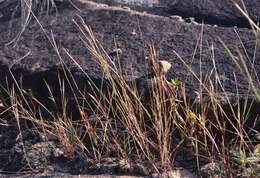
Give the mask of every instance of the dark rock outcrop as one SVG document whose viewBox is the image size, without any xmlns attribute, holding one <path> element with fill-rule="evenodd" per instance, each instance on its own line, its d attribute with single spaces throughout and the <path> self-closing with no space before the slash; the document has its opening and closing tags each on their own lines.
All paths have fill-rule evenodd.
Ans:
<svg viewBox="0 0 260 178">
<path fill-rule="evenodd" d="M 0 27 L 0 71 L 1 81 L 4 81 L 4 76 L 8 75 L 9 68 L 17 77 L 23 76 L 24 80 L 24 84 L 41 86 L 38 82 L 44 78 L 51 83 L 56 83 L 54 76 L 57 75 L 57 71 L 62 69 L 60 64 L 63 62 L 71 69 L 72 73 L 81 78 L 85 78 L 83 74 L 63 50 L 65 48 L 81 65 L 90 77 L 97 79 L 102 78 L 102 72 L 80 38 L 84 38 L 80 31 L 72 20 L 74 18 L 79 21 L 77 14 L 81 15 L 87 25 L 89 25 L 95 33 L 96 37 L 103 46 L 107 54 L 113 52 L 115 48 L 115 42 L 121 50 L 120 60 L 124 76 L 129 80 L 133 80 L 142 77 L 152 70 L 149 64 L 149 45 L 151 41 L 155 44 L 159 58 L 171 62 L 173 67 L 168 76 L 171 79 L 177 79 L 186 85 L 187 91 L 192 97 L 199 88 L 200 83 L 194 76 L 195 73 L 206 85 L 211 82 L 215 85 L 215 89 L 223 93 L 220 85 L 217 84 L 217 75 L 225 91 L 233 96 L 237 94 L 246 95 L 249 88 L 248 83 L 243 74 L 234 63 L 221 41 L 233 52 L 236 57 L 239 57 L 238 50 L 245 61 L 252 75 L 253 82 L 258 86 L 257 76 L 260 74 L 260 62 L 259 45 L 256 45 L 256 37 L 252 30 L 244 29 L 217 27 L 207 25 L 203 26 L 174 20 L 169 18 L 137 12 L 125 9 L 100 5 L 86 1 L 81 1 L 76 4 L 81 11 L 76 10 L 72 7 L 64 8 L 57 14 L 42 17 L 40 20 L 42 27 L 33 20 L 23 34 L 15 48 L 14 46 L 6 44 L 14 38 L 19 28 L 19 19 L 14 19 L 9 22 L 1 22 Z M 55 39 L 57 47 L 63 60 L 61 61 L 46 35 L 50 37 L 52 33 Z M 9 23 L 13 24 L 11 29 Z"/>
<path fill-rule="evenodd" d="M 168 7 L 171 13 L 176 14 L 183 16 L 189 16 L 197 18 L 199 22 L 200 21 L 204 20 L 205 23 L 214 24 L 218 24 L 224 26 L 235 26 L 244 27 L 248 26 L 248 21 L 241 12 L 235 5 L 236 2 L 242 9 L 247 11 L 250 17 L 256 22 L 260 20 L 260 5 L 258 0 L 243 1 L 244 3 L 240 0 L 202 0 L 204 1 L 198 0 L 161 0 L 162 5 Z M 246 9 L 243 9 L 245 5 Z"/>
<path fill-rule="evenodd" d="M 235 2 L 243 10 L 247 12 L 251 19 L 256 22 L 259 22 L 260 18 L 260 3 L 256 0 L 245 1 L 237 0 L 203 0 L 205 1 L 197 0 L 89 0 L 99 3 L 103 3 L 107 4 L 111 6 L 127 6 L 135 10 L 142 11 L 146 11 L 153 14 L 164 16 L 169 16 L 176 15 L 180 16 L 185 19 L 186 18 L 193 17 L 197 22 L 202 23 L 202 22 L 208 24 L 229 27 L 233 26 L 250 28 L 248 21 L 238 8 L 236 7 Z M 12 18 L 21 14 L 20 1 L 16 0 L 4 0 L 0 2 L 0 20 L 8 20 Z M 47 5 L 46 1 L 33 1 L 33 12 L 37 13 L 43 8 L 51 7 L 51 4 Z M 66 4 L 71 3 L 76 3 L 82 0 L 55 0 L 56 7 Z"/>
<path fill-rule="evenodd" d="M 244 5 L 246 9 L 251 19 L 256 22 L 260 20 L 260 4 L 258 0 L 243 1 L 244 3 L 240 0 L 178 0 L 92 0 L 92 1 L 105 3 L 109 5 L 116 5 L 129 6 L 134 9 L 143 11 L 147 11 L 155 14 L 167 16 L 176 15 L 183 17 L 183 18 L 194 17 L 196 21 L 201 22 L 208 24 L 213 24 L 221 26 L 227 26 L 250 27 L 248 21 L 238 8 L 235 5 L 236 2 L 244 11 Z"/>
</svg>

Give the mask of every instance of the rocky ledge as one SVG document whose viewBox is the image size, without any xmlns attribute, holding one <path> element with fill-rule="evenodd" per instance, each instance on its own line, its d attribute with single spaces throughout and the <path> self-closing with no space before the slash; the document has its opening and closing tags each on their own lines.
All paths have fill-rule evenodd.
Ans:
<svg viewBox="0 0 260 178">
<path fill-rule="evenodd" d="M 144 76 L 152 70 L 149 64 L 149 46 L 152 41 L 155 45 L 159 58 L 170 62 L 173 66 L 167 77 L 173 79 L 180 81 L 185 85 L 190 96 L 194 96 L 201 84 L 198 77 L 207 85 L 214 83 L 218 84 L 217 80 L 221 81 L 220 92 L 220 96 L 223 91 L 233 96 L 242 96 L 247 95 L 249 87 L 248 83 L 244 75 L 245 71 L 240 71 L 234 60 L 244 59 L 249 71 L 252 71 L 252 79 L 255 85 L 258 86 L 257 77 L 259 74 L 259 48 L 255 33 L 249 29 L 245 29 L 226 27 L 218 27 L 210 25 L 203 25 L 184 22 L 180 20 L 135 11 L 118 7 L 109 7 L 105 5 L 93 3 L 88 1 L 81 0 L 76 3 L 78 9 L 71 7 L 64 8 L 57 13 L 41 17 L 39 21 L 40 25 L 36 21 L 32 21 L 24 32 L 15 46 L 10 41 L 14 39 L 19 29 L 19 19 L 14 19 L 0 24 L 0 45 L 2 46 L 0 50 L 0 60 L 1 82 L 6 75 L 7 77 L 10 69 L 17 77 L 23 77 L 24 84 L 29 86 L 36 82 L 39 87 L 40 80 L 44 78 L 52 84 L 55 73 L 61 69 L 61 58 L 74 74 L 80 77 L 84 77 L 84 75 L 71 59 L 65 51 L 75 58 L 90 77 L 97 79 L 102 78 L 102 72 L 90 53 L 86 48 L 83 41 L 84 37 L 75 23 L 81 21 L 78 16 L 81 16 L 84 22 L 94 31 L 96 39 L 98 40 L 108 54 L 112 54 L 116 48 L 120 48 L 120 62 L 122 67 L 123 73 L 127 80 L 134 80 Z M 55 41 L 56 49 L 54 49 L 51 35 Z M 226 48 L 228 47 L 233 56 L 231 56 Z"/>
</svg>

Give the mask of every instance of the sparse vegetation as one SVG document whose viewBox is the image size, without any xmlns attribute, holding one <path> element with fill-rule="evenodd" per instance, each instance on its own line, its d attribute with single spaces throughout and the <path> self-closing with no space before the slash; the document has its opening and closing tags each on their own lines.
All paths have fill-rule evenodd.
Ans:
<svg viewBox="0 0 260 178">
<path fill-rule="evenodd" d="M 2 125 L 6 124 L 10 116 L 16 120 L 20 133 L 18 138 L 25 144 L 23 138 L 24 130 L 31 129 L 45 141 L 49 141 L 50 137 L 54 137 L 62 146 L 63 156 L 70 161 L 77 157 L 88 158 L 99 161 L 103 158 L 111 157 L 126 161 L 128 166 L 125 171 L 130 172 L 135 169 L 137 164 L 148 168 L 149 174 L 154 172 L 161 173 L 173 169 L 176 164 L 181 164 L 184 168 L 186 163 L 191 165 L 190 169 L 200 175 L 215 177 L 260 177 L 259 170 L 259 141 L 253 137 L 258 131 L 253 129 L 259 122 L 259 117 L 250 115 L 253 105 L 260 100 L 259 88 L 254 84 L 251 76 L 256 75 L 250 73 L 241 54 L 238 58 L 223 44 L 233 61 L 245 76 L 257 101 L 249 99 L 241 102 L 238 96 L 236 102 L 232 100 L 220 82 L 216 67 L 213 70 L 216 80 L 208 85 L 203 82 L 203 78 L 196 75 L 188 64 L 176 53 L 180 60 L 197 80 L 200 85 L 197 94 L 197 99 L 191 99 L 185 91 L 185 84 L 177 79 L 167 80 L 157 57 L 156 44 L 150 43 L 150 57 L 154 73 L 154 77 L 150 84 L 144 79 L 142 83 L 135 81 L 130 82 L 125 80 L 121 70 L 119 54 L 116 61 L 113 61 L 102 47 L 89 27 L 81 19 L 80 23 L 74 22 L 86 38 L 82 41 L 101 68 L 103 73 L 103 79 L 97 83 L 93 80 L 68 51 L 63 49 L 78 68 L 89 79 L 85 89 L 79 88 L 75 78 L 61 57 L 62 69 L 59 79 L 60 90 L 58 94 L 53 92 L 52 87 L 46 83 L 49 93 L 44 100 L 35 95 L 30 90 L 26 89 L 14 78 L 14 84 L 8 88 L 2 88 L 5 96 L 0 103 L 0 121 Z M 258 37 L 260 30 L 256 24 L 248 19 L 256 35 L 256 46 L 260 46 Z M 23 18 L 24 30 L 29 20 L 29 13 L 24 13 Z M 214 85 L 220 86 L 222 95 L 221 99 Z M 55 49 L 55 39 L 49 37 L 53 46 Z M 25 158 L 32 169 L 30 160 L 26 158 L 26 153 Z M 23 146 L 23 152 L 29 151 Z M 32 1 L 28 1 L 28 6 L 31 6 Z M 142 91 L 138 85 L 142 85 Z M 215 59 L 212 55 L 213 64 Z M 240 55 L 240 51 L 235 51 Z"/>
</svg>

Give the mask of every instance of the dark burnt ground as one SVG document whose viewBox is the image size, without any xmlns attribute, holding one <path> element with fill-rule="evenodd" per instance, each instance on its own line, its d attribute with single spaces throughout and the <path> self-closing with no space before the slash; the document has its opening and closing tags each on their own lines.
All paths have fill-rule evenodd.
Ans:
<svg viewBox="0 0 260 178">
<path fill-rule="evenodd" d="M 153 168 L 148 161 L 143 161 L 142 159 L 138 158 L 136 154 L 128 155 L 130 157 L 124 158 L 118 155 L 117 145 L 108 144 L 104 155 L 98 159 L 94 157 L 93 152 L 83 151 L 77 151 L 72 154 L 69 153 L 56 135 L 44 132 L 40 127 L 36 126 L 30 122 L 20 118 L 19 125 L 18 127 L 17 120 L 13 119 L 14 116 L 8 112 L 3 111 L 0 118 L 1 123 L 0 132 L 0 139 L 1 143 L 0 148 L 0 176 L 16 176 L 35 176 L 39 174 L 43 176 L 54 175 L 58 173 L 63 173 L 68 176 L 73 175 L 94 175 L 107 174 L 120 175 L 143 176 L 148 176 L 154 173 Z M 192 147 L 183 146 L 177 154 L 175 163 L 181 174 L 191 175 L 189 171 L 193 172 L 196 171 L 195 157 L 191 154 L 192 150 Z M 85 139 L 84 143 L 89 150 L 92 150 L 89 139 Z M 177 145 L 177 139 L 172 143 Z M 1 107 L 1 111 L 5 110 Z M 43 118 L 47 120 L 49 118 Z M 120 134 L 121 131 L 117 132 Z"/>
</svg>

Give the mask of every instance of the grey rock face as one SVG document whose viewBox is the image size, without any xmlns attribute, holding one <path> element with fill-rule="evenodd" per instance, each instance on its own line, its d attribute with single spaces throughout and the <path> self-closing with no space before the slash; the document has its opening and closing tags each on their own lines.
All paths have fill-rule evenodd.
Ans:
<svg viewBox="0 0 260 178">
<path fill-rule="evenodd" d="M 244 26 L 244 23 L 248 23 L 244 16 L 238 9 L 235 5 L 234 2 L 238 4 L 243 10 L 246 10 L 250 17 L 255 21 L 260 21 L 260 4 L 258 0 L 243 1 L 244 5 L 241 0 L 202 0 L 161 0 L 160 3 L 164 6 L 168 7 L 171 13 L 173 13 L 185 16 L 190 16 L 194 17 L 199 18 L 207 23 L 216 24 L 221 24 L 225 26 Z"/>
<path fill-rule="evenodd" d="M 203 81 L 209 81 L 216 82 L 216 71 L 223 87 L 226 92 L 236 94 L 238 89 L 238 93 L 243 95 L 248 92 L 248 84 L 243 75 L 234 63 L 221 42 L 221 40 L 229 47 L 236 57 L 238 57 L 238 48 L 250 70 L 252 69 L 252 60 L 255 59 L 253 67 L 256 73 L 252 73 L 253 80 L 257 86 L 257 79 L 256 75 L 260 75 L 259 54 L 259 45 L 255 49 L 256 38 L 253 32 L 248 29 L 239 29 L 197 25 L 173 20 L 169 18 L 146 14 L 113 7 L 107 7 L 84 1 L 77 4 L 82 11 L 81 15 L 87 25 L 89 25 L 95 33 L 96 37 L 108 53 L 112 52 L 115 48 L 115 40 L 121 51 L 120 60 L 124 76 L 129 80 L 139 79 L 153 70 L 149 64 L 149 45 L 152 39 L 155 45 L 160 59 L 169 61 L 172 65 L 168 78 L 178 80 L 185 84 L 188 92 L 192 95 L 198 90 L 199 82 L 193 74 L 202 77 Z M 6 45 L 16 34 L 15 24 L 19 24 L 19 19 L 15 19 L 10 22 L 15 26 L 11 30 L 8 26 L 8 22 L 4 22 L 0 24 L 0 43 L 1 47 L 0 52 L 0 69 L 1 77 L 8 75 L 8 68 L 18 76 L 23 75 L 25 81 L 31 84 L 48 77 L 50 81 L 56 83 L 53 77 L 61 67 L 61 62 L 46 35 L 52 32 L 61 56 L 64 61 L 74 74 L 84 78 L 84 76 L 64 51 L 64 48 L 79 62 L 87 73 L 93 78 L 100 79 L 102 74 L 100 69 L 89 52 L 84 45 L 81 39 L 79 30 L 72 20 L 74 18 L 77 20 L 78 11 L 71 8 L 65 8 L 58 14 L 46 16 L 41 19 L 41 25 L 45 30 L 45 34 L 36 22 L 30 24 L 22 36 L 15 48 Z"/>
<path fill-rule="evenodd" d="M 235 5 L 236 2 L 242 9 L 247 11 L 250 17 L 256 22 L 260 20 L 260 4 L 258 0 L 243 1 L 244 5 L 240 0 L 231 1 L 233 0 L 92 0 L 92 1 L 105 3 L 111 5 L 129 5 L 135 9 L 142 10 L 147 10 L 152 13 L 166 16 L 177 15 L 181 16 L 184 18 L 195 17 L 196 21 L 223 26 L 230 26 L 249 27 L 248 22 L 245 17 L 241 12 Z"/>
<path fill-rule="evenodd" d="M 174 0 L 89 0 L 95 2 L 109 4 L 107 5 L 125 6 L 129 6 L 135 10 L 144 11 L 148 11 L 155 14 L 167 16 L 178 15 L 184 18 L 194 17 L 196 21 L 203 22 L 207 24 L 213 24 L 221 26 L 227 26 L 250 27 L 248 21 L 235 4 L 236 3 L 245 11 L 246 11 L 251 19 L 257 23 L 260 19 L 260 4 L 258 0 L 243 1 L 239 0 Z M 18 16 L 20 13 L 19 5 L 21 1 L 15 0 L 2 0 L 0 3 L 0 20 L 6 19 L 10 19 L 14 15 Z M 54 2 L 60 4 L 65 4 L 69 2 L 76 3 L 83 0 L 65 0 L 45 1 L 41 1 L 33 0 L 33 6 L 38 7 L 46 7 L 47 3 L 45 2 Z"/>
</svg>

